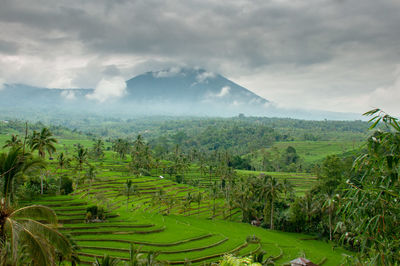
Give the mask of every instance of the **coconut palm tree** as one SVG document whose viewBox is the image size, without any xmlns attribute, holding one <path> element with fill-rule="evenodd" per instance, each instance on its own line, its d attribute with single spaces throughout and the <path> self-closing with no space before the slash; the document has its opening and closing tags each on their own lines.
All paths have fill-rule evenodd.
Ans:
<svg viewBox="0 0 400 266">
<path fill-rule="evenodd" d="M 324 199 L 323 198 L 324 202 L 322 206 L 322 209 L 327 211 L 328 212 L 329 232 L 331 242 L 332 240 L 332 217 L 335 211 L 337 204 L 337 195 L 327 193 L 323 195 Z"/>
<path fill-rule="evenodd" d="M 95 180 L 97 173 L 96 169 L 93 165 L 89 165 L 89 169 L 88 167 L 86 174 L 85 175 L 87 179 L 89 179 L 90 184 L 91 183 Z"/>
<path fill-rule="evenodd" d="M 22 264 L 41 265 L 55 265 L 59 257 L 55 254 L 58 254 L 65 258 L 72 259 L 73 249 L 68 239 L 56 230 L 57 222 L 57 217 L 54 211 L 47 207 L 35 205 L 25 207 L 15 210 L 9 207 L 4 200 L 0 207 L 0 242 L 5 248 L 1 248 L 0 265 L 18 265 Z M 44 224 L 36 220 L 43 220 L 49 224 Z"/>
<path fill-rule="evenodd" d="M 5 142 L 5 146 L 4 144 L 3 148 L 19 146 L 22 145 L 22 141 L 18 138 L 18 135 L 16 135 L 12 134 L 11 138 Z"/>
<path fill-rule="evenodd" d="M 34 158 L 31 153 L 23 151 L 21 146 L 17 147 L 14 147 L 6 153 L 0 154 L 0 176 L 3 180 L 3 186 L 2 191 L 4 200 L 6 204 L 8 204 L 13 201 L 14 195 L 14 180 L 17 178 L 22 176 L 26 173 L 31 172 L 35 170 L 44 168 L 45 164 L 42 159 Z"/>
<path fill-rule="evenodd" d="M 79 146 L 77 150 L 77 152 L 74 156 L 74 158 L 78 164 L 78 168 L 81 172 L 82 171 L 84 162 L 85 163 L 87 163 L 88 157 L 88 150 L 81 146 Z"/>
<path fill-rule="evenodd" d="M 54 146 L 57 142 L 57 139 L 56 139 L 48 128 L 44 128 L 39 132 L 34 131 L 32 135 L 29 137 L 29 141 L 28 142 L 32 150 L 37 150 L 39 155 L 41 158 L 45 158 L 46 152 L 47 151 L 51 158 L 51 154 L 56 151 L 56 147 Z"/>
<path fill-rule="evenodd" d="M 92 153 L 95 159 L 102 159 L 104 156 L 104 141 L 100 138 L 94 141 L 92 148 Z"/>
<path fill-rule="evenodd" d="M 266 199 L 269 200 L 270 206 L 270 229 L 274 230 L 274 220 L 273 222 L 274 214 L 274 205 L 275 201 L 279 198 L 281 191 L 282 193 L 283 188 L 282 184 L 275 178 L 268 176 L 267 178 L 266 176 L 265 191 L 264 189 Z"/>
<path fill-rule="evenodd" d="M 196 201 L 198 205 L 198 216 L 200 213 L 200 205 L 203 198 L 203 195 L 200 191 L 195 195 L 194 199 L 195 203 Z"/>
<path fill-rule="evenodd" d="M 137 185 L 133 185 L 133 184 L 132 180 L 128 179 L 125 184 L 125 187 L 124 194 L 126 194 L 127 198 L 127 203 L 126 201 L 127 207 L 128 210 L 129 199 L 131 195 L 137 195 L 139 193 L 139 189 Z"/>
</svg>

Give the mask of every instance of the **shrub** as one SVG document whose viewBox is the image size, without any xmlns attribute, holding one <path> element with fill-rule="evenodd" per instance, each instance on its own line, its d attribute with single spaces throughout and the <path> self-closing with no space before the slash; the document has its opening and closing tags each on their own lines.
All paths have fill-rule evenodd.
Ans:
<svg viewBox="0 0 400 266">
<path fill-rule="evenodd" d="M 61 189 L 60 187 L 61 194 L 66 195 L 71 193 L 72 191 L 73 193 L 73 182 L 70 178 L 65 175 L 64 174 L 61 178 Z"/>
<path fill-rule="evenodd" d="M 176 177 L 175 178 L 177 183 L 181 184 L 183 180 L 183 177 L 180 175 L 176 175 Z"/>
</svg>

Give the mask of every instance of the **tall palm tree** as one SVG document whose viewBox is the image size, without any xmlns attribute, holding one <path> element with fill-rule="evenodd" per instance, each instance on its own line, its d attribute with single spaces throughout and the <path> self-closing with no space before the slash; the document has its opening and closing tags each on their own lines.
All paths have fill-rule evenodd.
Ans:
<svg viewBox="0 0 400 266">
<path fill-rule="evenodd" d="M 89 165 L 89 167 L 85 175 L 87 179 L 89 179 L 90 184 L 95 180 L 97 173 L 96 169 L 93 165 Z"/>
<path fill-rule="evenodd" d="M 79 170 L 82 171 L 84 162 L 85 163 L 87 163 L 88 157 L 88 150 L 81 146 L 79 146 L 77 150 L 77 152 L 74 156 L 74 159 L 77 161 Z"/>
<path fill-rule="evenodd" d="M 200 213 L 200 205 L 203 198 L 203 194 L 199 191 L 195 196 L 194 199 L 196 203 L 197 201 L 198 207 L 198 216 Z"/>
<path fill-rule="evenodd" d="M 294 187 L 290 181 L 286 178 L 283 181 L 282 185 L 282 189 L 285 195 L 286 200 L 287 198 L 288 193 L 289 195 L 293 195 L 294 191 Z"/>
<path fill-rule="evenodd" d="M 129 199 L 131 195 L 137 195 L 139 191 L 138 186 L 132 184 L 134 183 L 130 179 L 126 181 L 125 186 L 125 193 L 127 197 L 127 208 L 128 210 Z"/>
<path fill-rule="evenodd" d="M 23 151 L 21 146 L 17 147 L 14 147 L 6 153 L 0 154 L 0 176 L 3 180 L 3 187 L 2 189 L 3 197 L 6 203 L 7 204 L 13 201 L 14 195 L 14 180 L 17 178 L 22 176 L 26 173 L 36 170 L 40 168 L 44 168 L 45 164 L 43 160 L 33 157 L 31 153 Z"/>
<path fill-rule="evenodd" d="M 5 142 L 5 146 L 4 144 L 3 148 L 19 146 L 20 145 L 22 145 L 22 141 L 18 138 L 18 135 L 16 135 L 12 134 L 11 138 Z"/>
<path fill-rule="evenodd" d="M 332 242 L 332 217 L 334 212 L 336 208 L 337 202 L 337 196 L 332 194 L 327 193 L 323 195 L 324 199 L 324 202 L 322 206 L 322 209 L 327 211 L 328 213 L 329 231 L 330 239 Z"/>
<path fill-rule="evenodd" d="M 72 258 L 73 250 L 71 245 L 67 238 L 60 233 L 55 229 L 57 225 L 57 217 L 54 211 L 47 207 L 36 205 L 29 206 L 14 210 L 8 206 L 4 201 L 0 208 L 0 241 L 6 248 L 1 248 L 0 265 L 19 265 L 23 259 L 22 264 L 29 263 L 33 265 L 55 265 L 58 259 L 57 253 L 65 258 Z M 44 224 L 36 220 L 43 220 L 50 224 Z"/>
<path fill-rule="evenodd" d="M 50 157 L 52 153 L 56 151 L 55 143 L 56 144 L 57 143 L 57 139 L 56 139 L 48 128 L 44 128 L 39 132 L 34 131 L 32 135 L 30 136 L 29 141 L 30 148 L 33 150 L 37 150 L 39 155 L 41 158 L 45 158 L 46 152 L 46 151 L 49 153 Z"/>
<path fill-rule="evenodd" d="M 266 177 L 265 190 L 265 196 L 268 201 L 269 199 L 270 207 L 270 229 L 274 230 L 274 220 L 273 222 L 274 214 L 274 205 L 275 201 L 279 198 L 281 191 L 282 193 L 283 188 L 282 184 L 275 178 L 268 176 L 270 177 Z"/>
<path fill-rule="evenodd" d="M 94 141 L 96 142 L 93 143 L 92 150 L 93 154 L 96 159 L 102 159 L 104 156 L 104 141 L 100 138 Z"/>
</svg>

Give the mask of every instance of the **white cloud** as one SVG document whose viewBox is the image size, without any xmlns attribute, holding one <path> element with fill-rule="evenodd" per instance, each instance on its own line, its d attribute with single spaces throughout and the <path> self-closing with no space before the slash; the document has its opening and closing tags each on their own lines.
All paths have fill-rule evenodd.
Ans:
<svg viewBox="0 0 400 266">
<path fill-rule="evenodd" d="M 156 72 L 153 73 L 153 77 L 157 78 L 161 78 L 172 77 L 176 76 L 181 72 L 181 68 L 177 67 L 173 67 L 167 70 L 164 70 Z"/>
<path fill-rule="evenodd" d="M 5 81 L 4 79 L 0 78 L 0 90 L 4 89 L 4 85 Z"/>
<path fill-rule="evenodd" d="M 206 71 L 201 73 L 196 76 L 196 79 L 198 83 L 201 83 L 205 81 L 210 78 L 215 78 L 216 74 L 212 72 L 208 72 Z"/>
<path fill-rule="evenodd" d="M 369 106 L 383 109 L 386 112 L 392 115 L 399 116 L 400 114 L 399 106 L 400 100 L 400 65 L 398 65 L 396 70 L 394 74 L 394 80 L 392 84 L 388 86 L 379 87 L 370 94 L 368 96 L 368 102 Z"/>
<path fill-rule="evenodd" d="M 229 86 L 224 86 L 221 90 L 219 94 L 216 95 L 216 97 L 223 97 L 229 94 L 231 89 Z"/>
<path fill-rule="evenodd" d="M 111 98 L 118 98 L 123 96 L 126 92 L 126 85 L 125 80 L 121 77 L 117 77 L 107 78 L 103 78 L 97 85 L 92 94 L 88 94 L 86 97 L 90 99 L 96 100 L 100 102 L 103 102 Z"/>
<path fill-rule="evenodd" d="M 61 96 L 67 99 L 68 100 L 72 100 L 76 98 L 75 92 L 71 90 L 64 90 L 61 92 Z"/>
</svg>

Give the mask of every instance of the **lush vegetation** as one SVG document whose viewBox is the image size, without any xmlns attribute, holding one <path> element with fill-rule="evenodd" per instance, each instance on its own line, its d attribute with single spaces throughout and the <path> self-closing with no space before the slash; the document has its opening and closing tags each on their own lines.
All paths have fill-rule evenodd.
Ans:
<svg viewBox="0 0 400 266">
<path fill-rule="evenodd" d="M 95 263 L 95 265 L 133 263 L 137 265 L 155 264 L 161 262 L 173 264 L 216 262 L 226 253 L 233 253 L 237 256 L 225 257 L 225 265 L 246 255 L 254 262 L 284 264 L 299 256 L 306 257 L 316 263 L 323 262 L 327 265 L 336 265 L 341 262 L 390 265 L 399 260 L 398 187 L 400 127 L 396 119 L 376 109 L 366 114 L 372 116 L 372 134 L 367 138 L 366 123 L 356 122 L 305 121 L 261 118 L 199 119 L 138 122 L 139 134 L 127 134 L 135 121 L 108 121 L 114 133 L 84 133 L 94 121 L 90 121 L 78 131 L 58 126 L 48 128 L 40 123 L 28 124 L 17 121 L 1 122 L 0 144 L 4 147 L 0 158 L 2 210 L 1 228 L 2 262 L 14 264 L 22 263 L 25 254 L 35 257 L 34 264 L 42 265 L 65 261 Z M 36 249 L 26 250 L 26 241 L 41 239 Z M 15 242 L 14 228 L 18 228 L 21 239 Z M 36 235 L 30 240 L 21 227 Z M 367 139 L 366 144 L 359 149 L 363 137 Z"/>
</svg>

